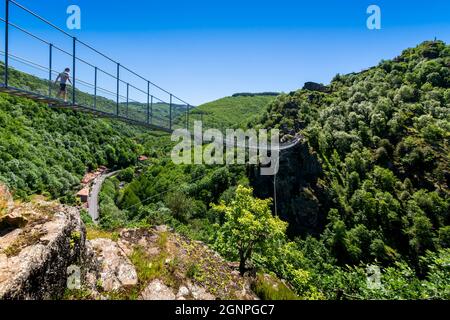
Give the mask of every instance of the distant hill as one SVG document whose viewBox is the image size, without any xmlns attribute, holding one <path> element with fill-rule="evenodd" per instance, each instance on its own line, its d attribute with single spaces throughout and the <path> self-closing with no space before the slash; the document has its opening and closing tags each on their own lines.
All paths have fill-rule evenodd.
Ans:
<svg viewBox="0 0 450 320">
<path fill-rule="evenodd" d="M 232 96 L 219 99 L 199 106 L 191 111 L 190 120 L 190 124 L 192 125 L 194 121 L 202 119 L 201 113 L 203 115 L 204 127 L 216 128 L 220 129 L 227 128 L 246 127 L 249 122 L 259 117 L 265 112 L 267 107 L 275 98 L 275 93 L 261 94 L 236 94 Z"/>
<path fill-rule="evenodd" d="M 263 92 L 261 93 L 237 93 L 232 95 L 232 97 L 249 96 L 251 97 L 256 96 L 277 96 L 281 94 L 277 92 Z"/>
</svg>

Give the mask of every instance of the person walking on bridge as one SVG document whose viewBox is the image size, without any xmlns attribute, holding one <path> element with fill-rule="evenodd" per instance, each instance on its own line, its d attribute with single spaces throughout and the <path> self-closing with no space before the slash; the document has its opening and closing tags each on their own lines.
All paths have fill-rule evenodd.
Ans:
<svg viewBox="0 0 450 320">
<path fill-rule="evenodd" d="M 70 78 L 70 70 L 71 69 L 67 68 L 63 72 L 59 74 L 55 81 L 55 84 L 57 84 L 59 80 L 60 84 L 60 89 L 57 95 L 58 98 L 64 97 L 64 101 L 67 102 L 67 83 L 68 81 L 71 85 L 72 83 L 72 82 Z"/>
</svg>

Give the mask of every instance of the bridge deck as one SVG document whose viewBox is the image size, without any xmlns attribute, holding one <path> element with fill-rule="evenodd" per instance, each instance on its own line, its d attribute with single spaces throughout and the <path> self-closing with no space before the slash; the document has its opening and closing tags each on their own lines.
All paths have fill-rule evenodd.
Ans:
<svg viewBox="0 0 450 320">
<path fill-rule="evenodd" d="M 48 104 L 52 108 L 69 109 L 73 110 L 92 114 L 101 117 L 115 119 L 131 124 L 136 125 L 142 126 L 151 129 L 170 133 L 174 131 L 167 128 L 142 121 L 132 119 L 127 117 L 106 112 L 89 107 L 77 104 L 74 104 L 70 102 L 66 102 L 62 99 L 50 97 L 37 93 L 14 87 L 8 86 L 3 85 L 5 84 L 0 84 L 0 92 L 8 93 L 9 94 L 30 99 L 34 101 Z"/>
</svg>

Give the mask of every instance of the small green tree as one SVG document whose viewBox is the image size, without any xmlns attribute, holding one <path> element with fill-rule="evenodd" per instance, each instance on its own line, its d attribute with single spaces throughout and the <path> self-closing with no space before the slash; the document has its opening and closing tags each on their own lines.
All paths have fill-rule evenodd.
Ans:
<svg viewBox="0 0 450 320">
<path fill-rule="evenodd" d="M 218 237 L 216 241 L 216 247 L 222 252 L 239 258 L 239 269 L 242 276 L 244 274 L 246 262 L 251 259 L 254 250 L 267 248 L 267 246 L 275 246 L 280 240 L 284 238 L 287 224 L 271 214 L 270 206 L 272 199 L 263 200 L 252 197 L 253 189 L 242 186 L 238 186 L 234 198 L 228 206 L 223 202 L 218 205 L 213 205 L 213 209 L 225 215 L 225 221 L 218 231 Z"/>
<path fill-rule="evenodd" d="M 135 168 L 133 167 L 129 167 L 121 171 L 118 175 L 119 180 L 121 181 L 130 182 L 132 181 L 135 173 Z"/>
</svg>

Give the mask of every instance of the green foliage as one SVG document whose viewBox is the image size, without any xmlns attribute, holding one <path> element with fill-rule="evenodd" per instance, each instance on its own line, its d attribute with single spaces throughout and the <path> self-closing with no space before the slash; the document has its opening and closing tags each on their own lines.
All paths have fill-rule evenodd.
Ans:
<svg viewBox="0 0 450 320">
<path fill-rule="evenodd" d="M 133 167 L 129 167 L 121 171 L 120 172 L 118 175 L 118 179 L 121 181 L 127 182 L 131 182 L 133 178 L 135 173 L 135 169 Z"/>
<path fill-rule="evenodd" d="M 199 282 L 203 280 L 203 273 L 201 267 L 198 263 L 190 263 L 192 264 L 188 265 L 186 272 L 186 277 L 187 277 L 194 280 L 199 281 Z"/>
<path fill-rule="evenodd" d="M 394 60 L 381 62 L 378 66 L 359 73 L 338 76 L 333 79 L 327 92 L 315 92 L 303 90 L 280 96 L 270 104 L 267 112 L 260 118 L 264 128 L 279 128 L 286 137 L 301 129 L 307 140 L 305 150 L 299 157 L 291 156 L 277 178 L 279 186 L 287 186 L 297 183 L 294 175 L 283 175 L 283 171 L 291 172 L 309 170 L 313 165 L 311 157 L 317 155 L 323 170 L 317 176 L 304 175 L 298 184 L 311 190 L 312 196 L 320 200 L 320 206 L 309 206 L 294 200 L 302 193 L 294 187 L 290 193 L 278 195 L 278 210 L 290 223 L 290 229 L 307 231 L 294 234 L 305 238 L 309 233 L 317 236 L 315 247 L 325 251 L 330 262 L 315 263 L 317 256 L 306 258 L 305 243 L 294 249 L 302 253 L 296 258 L 302 263 L 294 269 L 307 271 L 314 286 L 329 298 L 365 299 L 370 298 L 395 299 L 415 299 L 444 298 L 446 290 L 436 294 L 435 288 L 442 288 L 442 276 L 445 272 L 445 264 L 437 266 L 429 256 L 449 246 L 449 232 L 450 192 L 449 188 L 450 148 L 449 69 L 450 47 L 441 41 L 430 41 L 408 50 Z M 382 266 L 384 289 L 379 292 L 367 289 L 365 267 L 368 263 Z M 293 273 L 282 262 L 268 263 L 269 258 L 258 256 L 258 262 L 295 284 Z M 299 219 L 298 212 L 307 212 L 311 215 L 324 217 L 323 222 L 303 229 L 304 219 Z M 424 267 L 421 262 L 425 259 L 433 267 Z M 257 180 L 251 182 L 256 186 L 260 185 Z"/>
<path fill-rule="evenodd" d="M 80 215 L 83 222 L 86 226 L 93 226 L 94 224 L 94 223 L 91 217 L 87 211 L 83 209 L 82 211 L 81 209 Z"/>
<path fill-rule="evenodd" d="M 203 119 L 203 126 L 209 128 L 223 129 L 230 128 L 246 128 L 248 123 L 264 112 L 269 103 L 275 99 L 274 94 L 264 95 L 247 95 L 237 95 L 232 97 L 228 97 L 204 104 L 192 110 L 190 116 L 190 127 L 192 128 L 195 121 L 200 121 L 203 117 L 199 114 L 204 112 Z"/>
<path fill-rule="evenodd" d="M 257 296 L 263 300 L 267 300 L 271 301 L 278 300 L 298 300 L 299 298 L 291 289 L 287 287 L 284 283 L 277 279 L 268 275 L 258 274 L 252 286 L 253 291 L 257 294 Z"/>
<path fill-rule="evenodd" d="M 242 186 L 238 186 L 235 198 L 228 206 L 224 203 L 212 206 L 215 210 L 224 214 L 225 222 L 219 229 L 215 246 L 219 251 L 229 256 L 239 257 L 240 265 L 240 271 L 242 275 L 245 271 L 245 263 L 250 260 L 254 251 L 261 250 L 271 246 L 276 246 L 279 240 L 284 238 L 287 224 L 283 222 L 277 217 L 273 217 L 270 210 L 271 199 L 263 200 L 254 198 L 252 194 L 253 190 Z"/>
<path fill-rule="evenodd" d="M 188 197 L 184 194 L 180 192 L 169 193 L 166 197 L 165 202 L 168 208 L 169 208 L 176 219 L 182 222 L 188 222 L 193 215 L 194 211 L 194 203 L 192 199 Z"/>
<path fill-rule="evenodd" d="M 0 180 L 4 182 L 14 191 L 16 196 L 23 197 L 37 193 L 48 195 L 54 198 L 70 195 L 73 190 L 79 183 L 85 172 L 103 165 L 113 168 L 127 166 L 134 162 L 140 148 L 133 138 L 140 132 L 118 122 L 95 119 L 91 116 L 71 111 L 61 111 L 51 110 L 48 106 L 28 100 L 0 94 Z"/>
</svg>

